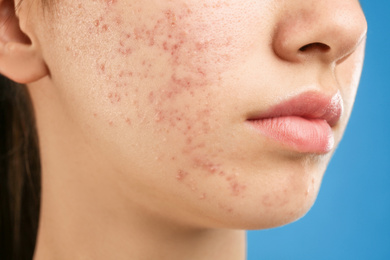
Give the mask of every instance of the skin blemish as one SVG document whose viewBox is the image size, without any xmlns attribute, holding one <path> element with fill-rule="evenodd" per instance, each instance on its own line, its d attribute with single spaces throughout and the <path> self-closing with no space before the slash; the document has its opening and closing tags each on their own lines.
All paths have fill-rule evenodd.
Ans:
<svg viewBox="0 0 390 260">
<path fill-rule="evenodd" d="M 107 32 L 108 30 L 108 26 L 109 25 L 106 24 L 102 25 L 102 30 L 103 32 Z"/>
<path fill-rule="evenodd" d="M 219 164 L 216 164 L 207 159 L 197 158 L 194 159 L 194 164 L 196 168 L 200 168 L 212 175 L 213 175 L 218 172 L 218 170 L 220 166 Z"/>
<path fill-rule="evenodd" d="M 105 74 L 105 68 L 106 70 L 105 65 L 104 63 L 100 64 L 99 63 L 98 68 L 99 74 Z"/>
<path fill-rule="evenodd" d="M 100 23 L 100 20 L 95 20 L 94 22 L 94 26 L 97 27 L 99 27 Z"/>
<path fill-rule="evenodd" d="M 205 200 L 207 198 L 207 194 L 206 193 L 202 193 L 199 198 L 201 200 Z"/>
<path fill-rule="evenodd" d="M 108 95 L 109 101 L 110 99 L 111 104 L 119 103 L 121 101 L 121 97 L 120 94 L 119 94 L 116 92 L 110 92 Z"/>
<path fill-rule="evenodd" d="M 106 4 L 107 7 L 110 7 L 116 4 L 117 4 L 118 0 L 103 0 Z"/>
<path fill-rule="evenodd" d="M 219 208 L 227 212 L 228 213 L 233 213 L 233 208 L 232 208 L 229 206 L 225 205 L 221 203 L 219 203 L 218 206 Z"/>
<path fill-rule="evenodd" d="M 286 189 L 284 189 L 282 193 L 283 194 L 280 194 L 277 192 L 272 193 L 272 195 L 270 194 L 266 194 L 263 196 L 261 201 L 263 206 L 268 207 L 282 207 L 288 204 L 289 202 L 289 197 L 286 195 L 288 194 Z"/>
<path fill-rule="evenodd" d="M 153 91 L 151 91 L 148 96 L 148 99 L 149 103 L 153 104 L 155 101 L 155 95 Z"/>
<path fill-rule="evenodd" d="M 122 25 L 123 21 L 122 20 L 118 15 L 116 18 L 115 16 L 115 22 L 117 26 L 118 26 Z"/>
<path fill-rule="evenodd" d="M 132 54 L 132 49 L 128 47 L 127 48 L 123 47 L 124 48 L 119 48 L 118 51 L 119 53 L 125 56 L 128 56 Z"/>
<path fill-rule="evenodd" d="M 131 71 L 123 71 L 122 69 L 118 75 L 119 78 L 124 78 L 131 77 L 133 76 L 133 72 Z"/>
<path fill-rule="evenodd" d="M 131 119 L 128 117 L 125 119 L 126 124 L 130 126 L 132 125 Z"/>
<path fill-rule="evenodd" d="M 246 189 L 246 185 L 240 184 L 238 180 L 238 176 L 233 174 L 226 177 L 226 181 L 228 182 L 230 189 L 232 197 L 233 196 L 238 196 L 242 195 L 242 194 L 245 190 Z"/>
<path fill-rule="evenodd" d="M 183 181 L 188 176 L 188 172 L 181 170 L 180 169 L 176 176 L 176 179 L 179 181 Z"/>
</svg>

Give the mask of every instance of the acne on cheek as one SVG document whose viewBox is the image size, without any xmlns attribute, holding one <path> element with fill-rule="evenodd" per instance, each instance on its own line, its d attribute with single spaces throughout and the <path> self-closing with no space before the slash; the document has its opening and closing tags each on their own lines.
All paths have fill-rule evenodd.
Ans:
<svg viewBox="0 0 390 260">
<path fill-rule="evenodd" d="M 179 94 L 184 89 L 191 91 L 218 81 L 222 72 L 232 65 L 237 57 L 242 55 L 241 51 L 245 49 L 243 45 L 244 40 L 239 40 L 243 34 L 240 26 L 231 26 L 236 23 L 243 26 L 241 21 L 243 17 L 235 17 L 236 21 L 223 21 L 227 15 L 231 16 L 232 10 L 226 1 L 215 1 L 211 4 L 207 3 L 192 6 L 182 5 L 163 9 L 157 13 L 161 16 L 146 18 L 141 16 L 146 12 L 139 6 L 131 6 L 134 15 L 141 17 L 133 19 L 134 27 L 123 22 L 127 12 L 122 14 L 116 9 L 121 8 L 116 1 L 104 1 L 106 5 L 104 17 L 100 16 L 93 22 L 97 29 L 94 33 L 103 34 L 110 30 L 118 30 L 119 42 L 112 50 L 117 53 L 115 57 L 126 61 L 140 59 L 140 49 L 147 57 L 147 52 L 153 53 L 158 57 L 167 59 L 168 67 L 164 76 L 161 72 L 158 76 L 151 68 L 152 60 L 143 60 L 138 66 L 136 75 L 131 71 L 122 72 L 118 75 L 109 75 L 108 78 L 122 78 L 123 74 L 150 79 L 157 76 L 166 77 L 168 71 L 170 78 L 167 84 L 170 88 L 165 88 L 162 94 L 169 97 Z M 99 68 L 106 67 L 106 64 L 98 64 Z M 140 48 L 148 45 L 148 49 Z"/>
<path fill-rule="evenodd" d="M 94 20 L 95 34 L 108 34 L 115 26 L 118 31 L 118 43 L 111 48 L 115 54 L 114 60 L 122 60 L 124 64 L 129 64 L 129 59 L 137 62 L 134 67 L 129 69 L 125 66 L 119 69 L 112 69 L 109 60 L 100 60 L 96 62 L 97 73 L 103 77 L 109 87 L 106 96 L 109 104 L 116 106 L 120 105 L 128 106 L 128 96 L 136 96 L 140 90 L 130 83 L 135 79 L 141 82 L 160 80 L 164 84 L 149 91 L 143 101 L 152 107 L 157 132 L 167 133 L 171 132 L 178 133 L 183 140 L 182 154 L 190 159 L 192 169 L 184 171 L 179 169 L 174 177 L 180 183 L 186 186 L 201 200 L 208 200 L 209 192 L 202 189 L 198 183 L 199 177 L 217 180 L 222 180 L 230 195 L 238 198 L 244 196 L 246 185 L 240 182 L 239 175 L 223 171 L 221 165 L 214 162 L 224 152 L 220 150 L 210 153 L 206 148 L 206 141 L 200 137 L 208 135 L 213 127 L 218 124 L 213 116 L 214 109 L 218 104 L 210 104 L 206 99 L 213 99 L 208 88 L 212 86 L 218 87 L 219 75 L 230 66 L 241 44 L 233 40 L 234 36 L 228 34 L 216 38 L 210 30 L 210 26 L 204 21 L 205 17 L 197 17 L 191 8 L 184 6 L 180 8 L 169 8 L 162 10 L 159 18 L 154 17 L 154 22 L 142 25 L 142 19 L 133 27 L 125 25 L 123 16 L 113 11 L 117 1 L 106 1 L 108 7 L 107 14 Z M 167 62 L 166 74 L 157 73 L 154 64 L 154 60 L 146 55 L 141 59 L 146 49 L 154 54 L 156 58 Z M 218 13 L 219 9 L 227 8 L 226 4 L 207 5 L 203 6 L 203 12 Z M 139 121 L 143 114 L 138 112 L 138 120 L 123 115 L 121 120 L 131 126 L 131 121 Z M 121 123 L 110 120 L 108 126 L 115 126 Z M 229 206 L 219 205 L 229 212 L 233 211 Z M 131 102 L 135 109 L 139 111 L 138 102 Z M 183 105 L 179 100 L 187 100 L 189 104 Z M 194 108 L 193 104 L 199 104 L 201 108 Z M 205 156 L 198 155 L 206 152 Z M 201 171 L 203 176 L 198 176 Z"/>
</svg>

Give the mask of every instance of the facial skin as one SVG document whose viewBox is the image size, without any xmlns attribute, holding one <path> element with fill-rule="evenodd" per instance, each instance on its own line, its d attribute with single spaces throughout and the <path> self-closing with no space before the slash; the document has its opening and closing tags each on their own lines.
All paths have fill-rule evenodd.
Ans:
<svg viewBox="0 0 390 260">
<path fill-rule="evenodd" d="M 284 225 L 301 217 L 309 210 L 317 195 L 324 172 L 334 150 L 341 138 L 350 115 L 362 66 L 366 23 L 358 2 L 354 0 L 289 1 L 195 0 L 92 0 L 84 1 L 59 1 L 43 15 L 39 5 L 28 8 L 29 1 L 23 4 L 19 16 L 23 32 L 29 36 L 47 69 L 48 76 L 34 82 L 28 82 L 36 110 L 41 146 L 43 173 L 43 204 L 40 228 L 50 227 L 44 212 L 71 227 L 69 212 L 87 212 L 95 217 L 107 213 L 113 224 L 143 218 L 192 229 L 224 228 L 229 229 L 260 229 Z M 340 92 L 344 108 L 341 118 L 332 129 L 336 145 L 328 154 L 304 153 L 253 130 L 246 124 L 250 114 L 263 112 L 282 101 L 309 91 L 330 97 Z M 64 203 L 55 215 L 49 208 L 57 203 L 60 197 Z"/>
</svg>

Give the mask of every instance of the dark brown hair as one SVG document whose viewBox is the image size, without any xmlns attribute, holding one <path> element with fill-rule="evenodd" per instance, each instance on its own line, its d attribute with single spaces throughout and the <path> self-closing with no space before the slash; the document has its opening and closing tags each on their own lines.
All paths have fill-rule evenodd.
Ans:
<svg viewBox="0 0 390 260">
<path fill-rule="evenodd" d="M 0 75 L 0 242 L 0 259 L 9 260 L 32 259 L 36 241 L 38 226 L 40 202 L 40 162 L 37 131 L 36 131 L 33 108 L 28 91 L 26 87 L 12 82 L 6 78 Z"/>
<path fill-rule="evenodd" d="M 5 260 L 31 260 L 33 257 L 37 237 L 40 207 L 41 181 L 41 170 L 38 137 L 35 121 L 33 105 L 28 91 L 26 86 L 15 83 L 0 74 L 0 259 Z M 44 9 L 51 6 L 54 0 L 40 0 Z M 24 0 L 20 0 L 15 9 L 19 8 Z"/>
</svg>

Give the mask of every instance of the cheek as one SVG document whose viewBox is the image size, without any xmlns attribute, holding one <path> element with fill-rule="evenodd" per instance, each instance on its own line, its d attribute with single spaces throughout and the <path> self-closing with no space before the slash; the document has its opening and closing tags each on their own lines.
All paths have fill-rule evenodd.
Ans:
<svg viewBox="0 0 390 260">
<path fill-rule="evenodd" d="M 221 88 L 222 74 L 238 65 L 240 61 L 245 59 L 254 40 L 251 32 L 256 20 L 250 4 L 241 4 L 236 1 L 172 2 L 151 1 L 145 4 L 140 1 L 90 1 L 81 3 L 74 1 L 63 7 L 60 14 L 61 18 L 57 26 L 61 32 L 57 36 L 58 46 L 64 46 L 60 54 L 51 55 L 60 57 L 62 74 L 61 82 L 67 106 L 82 127 L 86 125 L 94 130 L 99 129 L 95 139 L 107 138 L 105 145 L 112 147 L 127 148 L 125 144 L 138 140 L 149 154 L 165 164 L 168 159 L 174 165 L 185 165 L 173 170 L 173 178 L 193 190 L 199 190 L 195 178 L 187 168 L 223 179 L 231 194 L 237 197 L 245 188 L 245 184 L 240 183 L 237 174 L 223 171 L 220 158 L 223 153 L 223 138 L 219 144 L 216 140 L 218 131 L 221 127 L 219 107 L 223 107 L 225 95 Z M 178 162 L 177 154 L 185 155 L 185 162 Z M 129 151 L 120 151 L 112 154 L 121 154 L 130 157 Z M 120 141 L 111 140 L 111 136 L 121 136 Z M 199 197 L 206 197 L 203 191 L 199 191 Z M 69 80 L 65 75 L 77 75 Z M 210 146 L 211 141 L 216 145 Z"/>
<path fill-rule="evenodd" d="M 119 104 L 130 103 L 148 105 L 152 104 L 159 108 L 169 100 L 170 106 L 177 102 L 178 97 L 202 100 L 216 98 L 209 96 L 215 94 L 225 71 L 234 69 L 249 55 L 252 45 L 256 40 L 255 36 L 258 31 L 260 15 L 251 10 L 259 9 L 257 1 L 248 1 L 243 4 L 239 1 L 170 1 L 166 2 L 152 1 L 145 3 L 138 1 L 101 1 L 81 3 L 74 1 L 61 10 L 63 35 L 58 35 L 63 41 L 67 52 L 63 58 L 74 64 L 79 63 L 78 74 L 83 74 L 82 82 L 88 79 L 90 84 L 96 87 L 87 94 L 96 94 L 94 98 L 98 100 L 105 96 L 103 102 L 120 107 Z M 223 91 L 219 90 L 218 96 L 222 95 Z"/>
<path fill-rule="evenodd" d="M 103 118 L 109 126 L 130 125 L 134 122 L 144 122 L 153 127 L 155 131 L 166 135 L 172 133 L 181 135 L 186 146 L 182 151 L 187 153 L 205 145 L 204 140 L 196 142 L 199 136 L 206 136 L 218 123 L 215 110 L 221 106 L 225 96 L 221 86 L 224 71 L 234 69 L 250 52 L 250 48 L 254 40 L 254 28 L 259 17 L 251 11 L 253 3 L 242 4 L 237 1 L 208 1 L 166 2 L 152 1 L 146 4 L 139 1 L 129 2 L 102 1 L 98 14 L 87 18 L 80 15 L 88 10 L 97 10 L 91 3 L 87 6 L 81 6 L 79 22 L 83 24 L 86 41 L 75 40 L 68 47 L 73 56 L 80 60 L 81 66 L 86 67 L 93 81 L 94 89 L 89 91 L 89 98 L 99 102 L 103 109 L 91 112 L 95 118 Z"/>
<path fill-rule="evenodd" d="M 181 88 L 195 87 L 213 84 L 217 82 L 223 72 L 234 67 L 250 53 L 250 49 L 255 39 L 256 26 L 260 17 L 253 12 L 252 3 L 244 4 L 232 1 L 222 1 L 188 2 L 173 1 L 161 3 L 156 0 L 149 3 L 129 3 L 125 2 L 109 5 L 100 17 L 93 21 L 93 26 L 88 30 L 91 38 L 96 38 L 100 40 L 98 48 L 104 46 L 103 53 L 107 60 L 102 60 L 96 65 L 98 72 L 104 72 L 107 66 L 111 67 L 110 79 L 127 78 L 127 82 L 132 81 L 131 77 L 144 80 L 160 80 Z M 129 71 L 131 67 L 134 71 Z"/>
<path fill-rule="evenodd" d="M 144 122 L 151 130 L 150 135 L 152 139 L 161 149 L 156 149 L 156 158 L 166 166 L 167 161 L 175 166 L 171 168 L 174 181 L 191 190 L 196 197 L 203 200 L 212 196 L 203 183 L 216 182 L 231 196 L 239 198 L 244 194 L 247 184 L 242 181 L 237 170 L 227 167 L 224 158 L 224 144 L 226 140 L 219 135 L 224 123 L 220 121 L 225 95 L 220 86 L 224 72 L 232 69 L 245 59 L 254 40 L 252 27 L 257 23 L 249 5 L 244 7 L 238 3 L 222 4 L 194 4 L 156 4 L 152 7 L 134 5 L 125 7 L 117 6 L 107 15 L 113 24 L 118 24 L 113 31 L 112 53 L 108 53 L 104 56 L 111 57 L 96 65 L 97 70 L 107 81 L 110 103 L 117 105 L 124 111 L 130 102 L 124 101 L 130 97 L 138 102 L 137 115 L 127 116 L 131 122 Z M 131 12 L 135 15 L 130 19 L 125 15 Z M 231 207 L 219 205 L 229 211 Z M 102 25 L 100 22 L 96 34 Z M 111 86 L 115 81 L 115 88 Z"/>
</svg>

